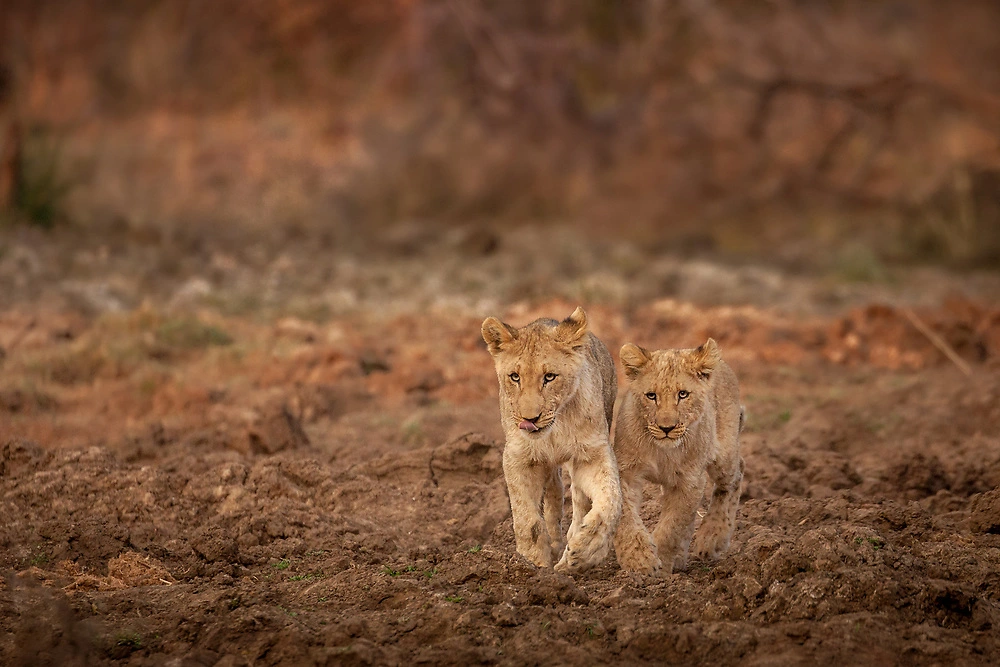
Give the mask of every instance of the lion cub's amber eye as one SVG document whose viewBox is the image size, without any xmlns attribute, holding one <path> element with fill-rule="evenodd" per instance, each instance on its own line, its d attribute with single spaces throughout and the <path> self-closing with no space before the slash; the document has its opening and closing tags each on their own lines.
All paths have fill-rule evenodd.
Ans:
<svg viewBox="0 0 1000 667">
<path fill-rule="evenodd" d="M 678 398 L 680 399 L 684 399 L 688 397 L 689 396 L 689 392 L 685 390 L 680 390 L 678 393 Z"/>
<path fill-rule="evenodd" d="M 519 374 L 515 372 L 516 373 L 511 373 L 509 376 L 510 380 L 516 383 L 518 383 L 520 379 L 520 378 Z"/>
<path fill-rule="evenodd" d="M 543 378 L 545 383 L 548 383 L 553 381 L 557 376 L 556 374 L 552 373 L 546 373 Z"/>
<path fill-rule="evenodd" d="M 654 392 L 647 392 L 645 395 L 646 398 L 650 400 L 655 401 L 657 397 L 656 393 Z"/>
</svg>

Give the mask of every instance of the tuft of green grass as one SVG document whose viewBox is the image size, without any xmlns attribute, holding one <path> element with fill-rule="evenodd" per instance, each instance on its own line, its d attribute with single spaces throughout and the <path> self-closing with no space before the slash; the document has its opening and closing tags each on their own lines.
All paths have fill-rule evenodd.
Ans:
<svg viewBox="0 0 1000 667">
<path fill-rule="evenodd" d="M 840 279 L 846 282 L 859 282 L 864 283 L 883 282 L 887 280 L 886 269 L 876 253 L 868 245 L 852 244 L 843 248 L 837 256 L 835 272 Z"/>
<path fill-rule="evenodd" d="M 418 444 L 424 441 L 426 435 L 419 415 L 415 415 L 404 422 L 400 427 L 400 433 L 404 444 Z"/>
<path fill-rule="evenodd" d="M 393 577 L 406 573 L 411 573 L 417 571 L 416 565 L 409 565 L 404 568 L 400 570 L 397 570 L 392 567 L 386 564 L 383 568 L 383 573 Z"/>
<path fill-rule="evenodd" d="M 468 553 L 473 553 L 471 554 L 479 553 L 482 549 L 482 545 L 476 545 L 468 549 Z"/>
<path fill-rule="evenodd" d="M 427 578 L 430 579 L 434 577 L 438 572 L 437 568 L 432 568 L 434 569 L 424 571 L 423 575 Z"/>
<path fill-rule="evenodd" d="M 73 188 L 73 183 L 63 174 L 61 149 L 58 143 L 45 130 L 36 130 L 28 135 L 24 141 L 19 168 L 19 177 L 15 179 L 12 203 L 14 207 L 28 224 L 47 229 L 51 229 L 63 217 L 65 200 Z"/>
<path fill-rule="evenodd" d="M 459 603 L 464 601 L 464 598 L 460 596 L 454 595 L 456 596 L 446 596 L 445 599 L 446 601 L 454 603 Z"/>
<path fill-rule="evenodd" d="M 193 350 L 214 346 L 223 346 L 230 345 L 233 341 L 232 337 L 217 327 L 203 323 L 199 320 L 194 318 L 179 318 L 166 321 L 157 328 L 155 334 L 158 341 L 170 347 Z"/>
<path fill-rule="evenodd" d="M 860 546 L 866 543 L 870 544 L 875 551 L 879 550 L 885 546 L 885 542 L 881 538 L 875 537 L 859 537 L 861 536 L 855 538 L 855 543 Z"/>
<path fill-rule="evenodd" d="M 282 570 L 286 570 L 290 565 L 290 560 L 286 558 L 272 565 L 275 569 Z"/>
<path fill-rule="evenodd" d="M 125 633 L 120 633 L 115 636 L 115 646 L 122 647 L 132 650 L 137 650 L 143 647 L 143 640 L 141 634 L 134 632 L 123 632 Z"/>
<path fill-rule="evenodd" d="M 43 551 L 41 547 L 37 547 L 35 553 L 29 560 L 30 565 L 35 566 L 40 566 L 45 564 L 49 562 L 49 556 Z"/>
</svg>

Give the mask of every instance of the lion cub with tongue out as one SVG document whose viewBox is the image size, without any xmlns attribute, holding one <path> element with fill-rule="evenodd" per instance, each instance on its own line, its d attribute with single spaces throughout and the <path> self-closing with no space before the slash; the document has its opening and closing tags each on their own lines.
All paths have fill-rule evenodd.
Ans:
<svg viewBox="0 0 1000 667">
<path fill-rule="evenodd" d="M 582 308 L 577 308 L 566 320 L 539 319 L 517 330 L 493 317 L 484 320 L 481 332 L 495 363 L 499 386 L 501 420 L 507 438 L 502 464 L 510 498 L 517 551 L 537 566 L 549 567 L 557 557 L 556 570 L 569 573 L 582 571 L 601 562 L 608 554 L 622 508 L 617 464 L 609 439 L 617 383 L 612 359 L 605 345 L 587 329 L 587 317 Z M 570 475 L 573 514 L 564 551 L 561 525 L 563 501 L 562 465 L 566 465 Z"/>
</svg>

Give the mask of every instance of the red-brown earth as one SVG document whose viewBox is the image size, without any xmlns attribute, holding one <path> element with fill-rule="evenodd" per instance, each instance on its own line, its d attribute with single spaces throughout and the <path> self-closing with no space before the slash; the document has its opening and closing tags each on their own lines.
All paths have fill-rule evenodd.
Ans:
<svg viewBox="0 0 1000 667">
<path fill-rule="evenodd" d="M 135 241 L 120 247 L 9 233 L 0 263 L 0 569 L 0 664 L 248 665 L 253 664 L 513 664 L 698 663 L 745 664 L 996 664 L 1000 659 L 1000 325 L 995 276 L 906 273 L 885 284 L 859 285 L 648 256 L 619 247 L 568 250 L 546 265 L 537 249 L 479 247 L 464 238 L 427 252 L 395 249 L 368 262 L 314 249 L 190 250 L 164 268 L 166 250 Z M 739 376 L 749 419 L 742 441 L 746 471 L 739 522 L 730 553 L 662 578 L 640 579 L 621 572 L 614 559 L 575 579 L 533 567 L 516 554 L 503 475 L 495 375 L 478 331 L 483 315 L 496 314 L 518 326 L 540 315 L 563 317 L 578 303 L 586 305 L 593 329 L 613 350 L 629 339 L 651 347 L 690 346 L 713 335 Z M 970 366 L 968 376 L 914 325 L 914 316 Z M 650 488 L 645 512 L 652 521 L 655 501 Z"/>
</svg>

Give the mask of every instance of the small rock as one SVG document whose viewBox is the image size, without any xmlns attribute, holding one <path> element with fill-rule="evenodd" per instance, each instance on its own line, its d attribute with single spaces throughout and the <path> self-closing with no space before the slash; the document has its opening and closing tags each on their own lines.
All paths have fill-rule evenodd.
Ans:
<svg viewBox="0 0 1000 667">
<path fill-rule="evenodd" d="M 250 451 L 259 454 L 274 454 L 281 451 L 307 446 L 311 443 L 303 429 L 300 416 L 291 409 L 288 403 L 280 402 L 265 406 L 261 410 L 260 418 L 247 431 L 247 437 Z"/>
<path fill-rule="evenodd" d="M 520 614 L 513 604 L 505 602 L 494 606 L 491 616 L 496 623 L 501 626 L 508 627 L 519 625 L 521 622 Z"/>
<path fill-rule="evenodd" d="M 344 623 L 343 628 L 350 637 L 360 637 L 368 633 L 368 628 L 367 623 L 363 618 L 357 617 L 348 618 Z"/>
<path fill-rule="evenodd" d="M 970 527 L 973 532 L 979 533 L 1000 534 L 1000 487 L 974 497 L 971 506 Z"/>
<path fill-rule="evenodd" d="M 480 620 L 483 614 L 479 609 L 469 609 L 461 614 L 455 622 L 455 628 L 462 629 L 474 627 Z"/>
<path fill-rule="evenodd" d="M 616 632 L 616 638 L 620 645 L 623 647 L 627 646 L 631 641 L 635 635 L 635 627 L 629 624 L 618 625 Z"/>
<path fill-rule="evenodd" d="M 600 604 L 604 606 L 611 607 L 619 606 L 622 602 L 630 597 L 625 590 L 624 585 L 614 590 L 599 600 Z"/>
</svg>

